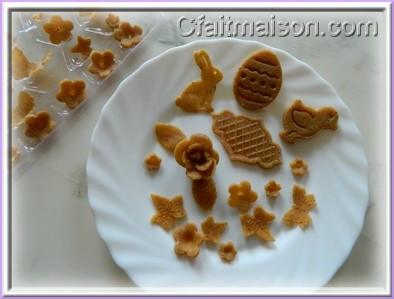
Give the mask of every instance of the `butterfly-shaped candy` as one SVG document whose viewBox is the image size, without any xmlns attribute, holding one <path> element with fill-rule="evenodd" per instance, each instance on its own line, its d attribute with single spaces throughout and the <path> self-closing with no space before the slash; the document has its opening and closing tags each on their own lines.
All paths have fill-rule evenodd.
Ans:
<svg viewBox="0 0 394 299">
<path fill-rule="evenodd" d="M 316 206 L 316 202 L 313 194 L 308 194 L 307 196 L 305 189 L 297 185 L 293 185 L 293 205 L 289 211 L 287 211 L 283 217 L 283 221 L 287 226 L 291 227 L 298 226 L 304 229 L 308 227 L 312 222 L 312 220 L 308 213 Z"/>
</svg>

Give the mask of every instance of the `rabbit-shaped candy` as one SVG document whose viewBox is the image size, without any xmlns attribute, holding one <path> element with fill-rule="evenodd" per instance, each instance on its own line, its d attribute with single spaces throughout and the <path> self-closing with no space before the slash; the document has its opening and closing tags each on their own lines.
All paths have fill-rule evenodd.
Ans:
<svg viewBox="0 0 394 299">
<path fill-rule="evenodd" d="M 176 105 L 186 112 L 212 112 L 213 108 L 211 104 L 216 90 L 216 86 L 223 78 L 222 72 L 217 68 L 213 66 L 208 54 L 205 50 L 202 49 L 193 53 L 195 61 L 201 70 L 201 81 L 194 81 L 186 87 L 186 88 L 176 100 Z"/>
</svg>

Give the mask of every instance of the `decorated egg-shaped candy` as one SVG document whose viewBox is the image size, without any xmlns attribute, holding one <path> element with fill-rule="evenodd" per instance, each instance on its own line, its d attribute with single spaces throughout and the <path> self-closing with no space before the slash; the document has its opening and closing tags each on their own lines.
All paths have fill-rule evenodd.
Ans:
<svg viewBox="0 0 394 299">
<path fill-rule="evenodd" d="M 263 50 L 254 54 L 245 61 L 239 68 L 234 80 L 233 87 L 233 91 L 236 99 L 243 108 L 250 110 L 259 110 L 270 104 L 277 96 L 280 90 L 282 83 L 282 72 L 280 63 L 277 57 L 273 52 L 267 50 Z"/>
</svg>

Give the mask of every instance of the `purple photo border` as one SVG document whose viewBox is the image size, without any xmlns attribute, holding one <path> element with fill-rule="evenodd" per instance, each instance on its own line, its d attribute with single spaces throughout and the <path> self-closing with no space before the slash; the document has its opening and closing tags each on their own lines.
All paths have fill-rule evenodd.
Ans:
<svg viewBox="0 0 394 299">
<path fill-rule="evenodd" d="M 393 204 L 391 203 L 390 225 L 391 231 L 391 244 L 390 254 L 391 264 L 389 265 L 391 274 L 390 289 L 390 296 L 334 296 L 330 295 L 312 296 L 230 296 L 233 298 L 257 297 L 274 298 L 279 299 L 293 297 L 300 297 L 317 298 L 326 297 L 345 298 L 354 297 L 377 298 L 386 297 L 394 298 L 392 290 L 393 284 L 392 270 L 393 268 L 393 244 L 392 233 L 394 228 L 392 217 L 394 210 Z M 33 296 L 12 296 L 12 298 L 41 297 L 49 298 L 54 297 L 64 297 L 85 298 L 89 297 L 112 298 L 124 297 L 143 298 L 171 297 L 184 298 L 197 298 L 202 297 L 207 298 L 228 297 L 226 296 L 158 296 L 149 295 L 147 296 L 136 295 L 138 296 L 125 296 L 123 295 L 117 296 L 43 296 L 31 295 Z M 393 94 L 390 87 L 390 98 L 391 102 L 390 119 L 390 173 L 391 177 L 390 184 L 390 199 L 392 199 L 392 187 L 394 182 L 393 173 L 393 139 L 394 123 L 392 117 L 394 115 Z M 0 158 L 7 150 L 3 142 L 3 138 L 7 136 L 6 127 L 3 128 L 3 113 L 5 103 L 8 99 L 3 98 L 0 107 L 0 127 L 1 137 Z M 4 47 L 8 45 L 3 45 L 3 35 L 8 33 L 4 33 L 3 23 L 1 23 L 1 30 L 0 34 L 1 42 L 1 55 L 0 64 L 1 70 L 0 74 L 1 86 L 1 91 L 7 87 L 7 83 L 3 71 Z M 0 242 L 1 246 L 1 261 L 2 271 L 0 277 L 1 298 L 3 298 L 4 290 L 8 287 L 3 285 L 3 277 L 6 261 L 4 261 L 3 248 L 4 227 L 2 221 L 0 234 L 1 238 Z M 391 88 L 394 82 L 392 75 L 392 71 L 394 68 L 393 53 L 392 49 L 394 37 L 394 23 L 391 19 L 390 52 L 391 66 Z M 3 164 L 3 159 L 0 159 L 0 167 L 2 170 L 0 187 L 3 192 L 5 186 L 3 169 L 10 166 Z M 0 12 L 2 17 L 4 11 L 4 2 L 37 2 L 33 0 L 20 0 L 6 1 L 0 0 L 1 7 Z M 102 0 L 69 0 L 61 2 L 109 2 Z M 390 3 L 391 17 L 393 17 L 394 10 L 393 5 L 394 0 L 384 0 L 379 2 Z M 0 212 L 3 214 L 4 203 L 7 199 L 1 194 L 2 201 L 0 207 Z M 242 2 L 235 0 L 213 0 L 216 2 Z M 375 1 L 360 0 L 362 1 L 352 0 L 348 0 L 345 2 L 368 2 L 372 3 Z M 143 2 L 169 2 L 164 0 L 143 0 Z M 273 1 L 255 0 L 247 0 L 247 2 L 271 2 Z M 117 2 L 134 2 L 129 0 L 114 0 Z M 321 1 L 322 2 L 344 2 L 340 0 L 332 0 L 330 1 Z M 212 2 L 209 0 L 200 0 L 192 2 Z M 171 0 L 171 2 L 189 2 L 180 0 Z M 50 0 L 38 0 L 41 2 L 54 2 Z M 278 2 L 287 2 L 295 0 L 279 0 Z M 302 2 L 319 2 L 319 1 L 305 0 Z M 1 16 L 1 21 L 3 21 Z"/>
</svg>

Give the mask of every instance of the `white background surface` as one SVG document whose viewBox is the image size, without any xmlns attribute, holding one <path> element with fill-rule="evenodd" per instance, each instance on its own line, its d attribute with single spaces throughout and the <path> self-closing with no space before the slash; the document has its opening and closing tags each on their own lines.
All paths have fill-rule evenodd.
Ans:
<svg viewBox="0 0 394 299">
<path fill-rule="evenodd" d="M 127 59 L 116 75 L 99 87 L 96 98 L 90 100 L 86 105 L 70 118 L 59 134 L 42 148 L 33 165 L 12 183 L 12 287 L 129 287 L 134 285 L 123 272 L 115 265 L 104 243 L 98 236 L 92 212 L 87 201 L 85 166 L 92 132 L 102 107 L 121 81 L 147 60 L 167 49 L 186 41 L 176 36 L 175 27 L 176 20 L 185 13 L 166 13 L 168 22 L 157 30 L 146 43 Z M 385 283 L 386 264 L 385 259 L 385 229 L 386 195 L 385 191 L 386 143 L 385 139 L 386 109 L 385 97 L 386 81 L 385 75 L 388 64 L 385 60 L 385 21 L 383 12 L 336 13 L 275 12 L 276 18 L 320 21 L 324 24 L 331 20 L 379 21 L 379 33 L 378 37 L 323 37 L 251 38 L 287 51 L 310 65 L 324 78 L 330 82 L 350 109 L 364 139 L 364 144 L 369 163 L 370 206 L 367 212 L 364 229 L 347 261 L 327 286 L 352 287 L 383 287 Z M 268 19 L 272 13 L 253 14 L 249 13 L 228 14 L 234 19 Z M 230 50 L 222 55 L 232 55 Z M 201 15 L 195 11 L 194 16 Z"/>
</svg>

